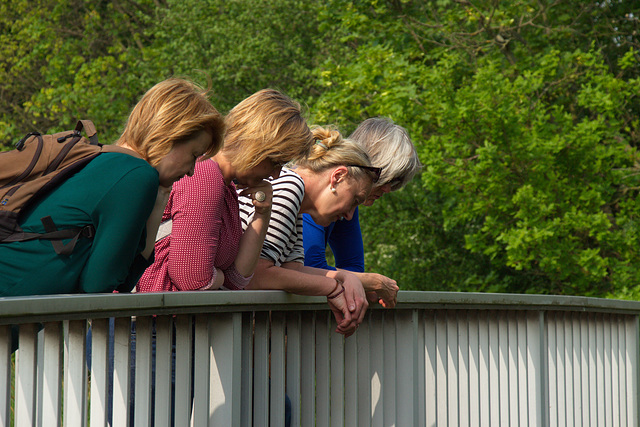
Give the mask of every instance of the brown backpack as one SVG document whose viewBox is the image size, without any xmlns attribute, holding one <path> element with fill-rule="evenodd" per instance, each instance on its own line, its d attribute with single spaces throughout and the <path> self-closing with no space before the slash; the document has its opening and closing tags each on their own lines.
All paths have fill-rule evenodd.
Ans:
<svg viewBox="0 0 640 427">
<path fill-rule="evenodd" d="M 133 151 L 117 146 L 99 144 L 95 125 L 89 120 L 80 120 L 74 130 L 47 135 L 34 132 L 28 134 L 17 143 L 14 150 L 0 153 L 0 243 L 44 239 L 51 240 L 56 253 L 66 255 L 71 254 L 79 237 L 92 238 L 96 231 L 91 225 L 70 229 L 58 230 L 50 216 L 41 218 L 46 233 L 28 233 L 23 231 L 19 225 L 22 215 L 68 178 L 79 171 L 98 155 L 103 152 L 118 152 L 138 156 Z M 83 129 L 89 138 L 83 137 L 80 133 Z M 73 239 L 65 245 L 62 239 Z"/>
</svg>

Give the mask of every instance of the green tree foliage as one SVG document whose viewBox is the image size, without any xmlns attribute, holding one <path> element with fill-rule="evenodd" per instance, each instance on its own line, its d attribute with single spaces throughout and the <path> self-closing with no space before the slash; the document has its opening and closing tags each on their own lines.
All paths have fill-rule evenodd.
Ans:
<svg viewBox="0 0 640 427">
<path fill-rule="evenodd" d="M 635 201 L 637 195 L 638 93 L 637 17 L 618 3 L 584 4 L 580 2 L 442 2 L 340 2 L 342 37 L 352 45 L 350 60 L 325 64 L 319 73 L 324 89 L 314 111 L 320 121 L 338 117 L 345 128 L 351 128 L 365 116 L 386 115 L 408 128 L 418 146 L 425 168 L 419 188 L 413 187 L 362 212 L 364 226 L 374 248 L 368 255 L 372 269 L 387 271 L 414 286 L 430 289 L 475 289 L 504 291 L 603 295 L 634 287 L 639 278 L 636 223 L 639 219 Z M 391 227 L 387 218 L 393 213 L 403 227 Z M 424 192 L 423 203 L 412 203 L 416 192 Z M 438 259 L 447 273 L 429 263 Z M 414 240 L 422 240 L 418 250 Z"/>
<path fill-rule="evenodd" d="M 154 41 L 152 48 L 156 65 L 169 70 L 170 74 L 187 76 L 201 80 L 212 87 L 212 102 L 222 111 L 227 111 L 248 95 L 267 87 L 283 90 L 296 99 L 305 101 L 318 92 L 308 77 L 316 59 L 315 45 L 320 41 L 316 36 L 317 19 L 311 3 L 298 0 L 233 0 L 168 0 L 167 8 L 157 26 L 153 29 Z"/>
<path fill-rule="evenodd" d="M 0 4 L 0 142 L 13 140 L 28 131 L 67 128 L 79 117 L 92 118 L 108 141 L 114 140 L 135 100 L 152 84 L 171 75 L 187 76 L 211 87 L 213 103 L 224 113 L 248 94 L 267 86 L 281 89 L 309 107 L 312 123 L 338 125 L 347 136 L 366 117 L 387 116 L 408 129 L 418 149 L 425 170 L 409 186 L 360 211 L 366 249 L 367 268 L 396 278 L 403 289 L 525 292 L 640 297 L 640 266 L 637 248 L 638 222 L 640 115 L 640 8 L 631 2 L 566 0 L 497 2 L 492 0 L 278 0 L 129 0 L 85 2 L 80 0 L 16 0 Z"/>
<path fill-rule="evenodd" d="M 96 124 L 104 142 L 110 142 L 116 138 L 129 110 L 141 93 L 142 89 L 157 78 L 140 81 L 144 62 L 143 47 L 148 41 L 143 30 L 152 20 L 156 12 L 155 3 L 148 1 L 120 0 L 114 1 L 48 0 L 33 2 L 26 0 L 17 0 L 2 3 L 0 21 L 0 80 L 3 84 L 0 99 L 0 140 L 7 146 L 27 132 L 35 130 L 42 132 L 65 129 L 73 126 L 78 118 L 91 118 Z"/>
</svg>

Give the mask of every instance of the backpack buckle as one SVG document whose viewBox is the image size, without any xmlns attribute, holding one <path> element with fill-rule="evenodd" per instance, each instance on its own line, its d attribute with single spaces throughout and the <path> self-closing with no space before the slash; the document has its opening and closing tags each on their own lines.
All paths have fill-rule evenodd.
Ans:
<svg viewBox="0 0 640 427">
<path fill-rule="evenodd" d="M 94 237 L 96 233 L 95 229 L 93 225 L 87 225 L 81 229 L 81 233 L 82 237 L 88 238 L 90 239 Z"/>
</svg>

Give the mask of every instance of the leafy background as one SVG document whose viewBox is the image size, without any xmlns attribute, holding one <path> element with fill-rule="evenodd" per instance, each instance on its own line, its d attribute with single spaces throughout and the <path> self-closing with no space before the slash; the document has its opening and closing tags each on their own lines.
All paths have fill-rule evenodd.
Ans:
<svg viewBox="0 0 640 427">
<path fill-rule="evenodd" d="M 597 1 L 381 0 L 377 1 L 313 0 L 108 0 L 15 0 L 0 3 L 0 145 L 5 150 L 28 131 L 48 132 L 70 128 L 79 117 L 94 120 L 103 142 L 115 141 L 135 101 L 154 83 L 173 75 L 191 78 L 210 88 L 212 101 L 223 114 L 247 95 L 265 87 L 279 88 L 306 106 L 311 123 L 338 125 L 347 136 L 363 118 L 386 115 L 409 130 L 424 165 L 423 173 L 401 191 L 386 196 L 372 207 L 361 209 L 367 269 L 395 278 L 403 289 L 567 294 L 627 298 L 640 298 L 639 227 L 640 143 L 640 7 L 635 2 L 614 0 Z"/>
</svg>

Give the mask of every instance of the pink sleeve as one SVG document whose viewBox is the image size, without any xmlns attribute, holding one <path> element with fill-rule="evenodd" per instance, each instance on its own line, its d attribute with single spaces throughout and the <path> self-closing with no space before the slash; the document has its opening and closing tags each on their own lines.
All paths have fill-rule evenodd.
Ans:
<svg viewBox="0 0 640 427">
<path fill-rule="evenodd" d="M 236 269 L 234 264 L 232 264 L 231 267 L 224 271 L 225 277 L 225 281 L 223 287 L 228 290 L 241 290 L 245 288 L 249 283 L 253 277 L 253 274 L 247 277 L 242 276 Z"/>
<path fill-rule="evenodd" d="M 172 283 L 180 290 L 187 291 L 192 290 L 209 289 L 216 278 L 216 270 L 214 266 L 214 260 L 219 243 L 220 229 L 222 225 L 222 211 L 225 205 L 224 199 L 225 185 L 221 177 L 208 165 L 199 164 L 196 168 L 196 173 L 191 177 L 186 177 L 174 184 L 171 214 L 173 219 L 168 264 L 168 272 Z M 215 163 L 211 162 L 216 169 Z"/>
</svg>

